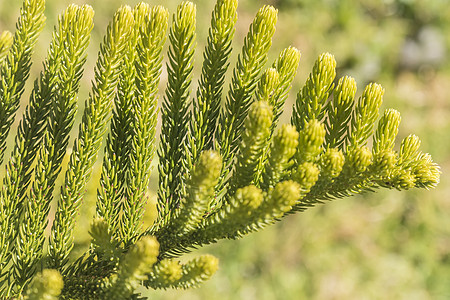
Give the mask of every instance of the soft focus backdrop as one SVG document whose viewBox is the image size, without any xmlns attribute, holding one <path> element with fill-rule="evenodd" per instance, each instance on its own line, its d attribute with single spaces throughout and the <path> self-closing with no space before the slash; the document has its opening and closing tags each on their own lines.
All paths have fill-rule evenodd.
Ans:
<svg viewBox="0 0 450 300">
<path fill-rule="evenodd" d="M 328 203 L 287 218 L 280 223 L 238 241 L 224 241 L 200 250 L 219 257 L 221 266 L 214 278 L 198 289 L 186 291 L 160 291 L 151 293 L 151 299 L 257 299 L 261 300 L 284 299 L 450 299 L 450 178 L 450 92 L 450 0 L 277 0 L 271 1 L 241 0 L 233 56 L 234 61 L 253 17 L 262 4 L 271 4 L 279 9 L 279 19 L 271 53 L 271 62 L 283 48 L 292 45 L 301 50 L 302 58 L 299 70 L 286 112 L 290 113 L 295 94 L 304 82 L 317 56 L 324 51 L 335 55 L 338 63 L 338 76 L 349 75 L 356 77 L 361 92 L 364 85 L 372 81 L 380 82 L 386 89 L 383 108 L 391 107 L 400 111 L 403 118 L 398 139 L 415 132 L 423 141 L 423 147 L 442 168 L 441 184 L 433 191 L 383 191 Z M 88 92 L 100 41 L 115 10 L 122 4 L 135 5 L 137 0 L 47 0 L 47 25 L 37 45 L 37 52 L 34 56 L 33 76 L 40 71 L 57 16 L 69 3 L 92 4 L 96 13 L 94 30 L 80 96 L 80 112 Z M 93 210 L 99 169 L 98 164 L 77 223 L 77 252 L 86 249 L 89 237 L 87 233 Z M 197 5 L 197 41 L 198 47 L 195 74 L 199 76 L 201 59 L 214 0 L 193 0 Z M 0 31 L 7 30 L 13 31 L 22 0 L 0 0 Z M 179 0 L 157 0 L 149 3 L 165 5 L 172 13 Z M 151 222 L 155 212 L 150 202 L 146 222 Z M 157 186 L 156 168 L 153 173 L 152 188 Z M 29 94 L 29 86 L 22 101 L 24 105 Z M 162 78 L 161 92 L 166 78 Z"/>
</svg>

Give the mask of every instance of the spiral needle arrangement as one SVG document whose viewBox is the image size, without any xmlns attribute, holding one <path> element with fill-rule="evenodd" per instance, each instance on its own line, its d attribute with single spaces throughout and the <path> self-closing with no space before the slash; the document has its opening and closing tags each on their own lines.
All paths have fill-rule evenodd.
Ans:
<svg viewBox="0 0 450 300">
<path fill-rule="evenodd" d="M 91 91 L 86 100 L 78 135 L 70 151 L 66 149 L 77 112 L 77 98 L 95 13 L 89 5 L 71 5 L 59 16 L 41 73 L 35 81 L 17 131 L 11 155 L 6 162 L 0 197 L 0 299 L 143 299 L 136 290 L 140 286 L 157 289 L 193 287 L 210 278 L 218 268 L 218 259 L 210 255 L 201 255 L 183 264 L 177 259 L 185 253 L 222 239 L 236 239 L 281 220 L 286 215 L 302 211 L 319 203 L 385 187 L 403 190 L 413 188 L 433 188 L 439 183 L 440 170 L 429 154 L 419 151 L 420 141 L 414 134 L 404 138 L 396 151 L 394 145 L 400 122 L 400 113 L 390 108 L 379 115 L 384 91 L 380 84 L 370 84 L 356 97 L 356 81 L 350 77 L 336 78 L 336 61 L 330 53 L 320 54 L 302 90 L 297 93 L 290 124 L 278 124 L 300 61 L 300 52 L 294 47 L 285 48 L 267 68 L 268 59 L 277 20 L 277 10 L 270 6 L 262 6 L 251 24 L 230 79 L 225 79 L 229 65 L 237 16 L 237 0 L 218 0 L 213 11 L 197 91 L 192 95 L 193 61 L 196 44 L 196 6 L 190 2 L 181 2 L 171 20 L 165 7 L 141 3 L 132 9 L 128 6 L 119 7 L 108 27 L 99 52 Z M 45 0 L 24 0 L 14 35 L 6 31 L 0 36 L 0 161 L 3 161 L 7 137 L 14 120 L 30 71 L 33 49 L 45 22 Z M 102 147 L 104 154 L 95 212 L 90 231 L 92 239 L 89 249 L 76 260 L 70 256 L 74 246 L 74 226 L 94 164 Z M 151 227 L 143 228 L 143 219 L 153 158 L 158 161 L 157 219 Z M 163 66 L 163 48 L 168 36 L 167 83 L 161 100 L 158 92 Z M 54 201 L 53 193 L 66 151 L 70 154 L 62 186 Z M 162 117 L 161 135 L 155 138 L 158 113 Z M 55 204 L 55 218 L 48 219 L 51 204 Z"/>
</svg>

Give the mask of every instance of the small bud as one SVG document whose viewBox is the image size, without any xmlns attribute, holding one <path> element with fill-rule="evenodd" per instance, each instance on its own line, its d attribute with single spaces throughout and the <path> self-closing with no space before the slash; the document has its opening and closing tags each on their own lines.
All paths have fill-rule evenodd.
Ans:
<svg viewBox="0 0 450 300">
<path fill-rule="evenodd" d="M 431 188 L 436 187 L 440 180 L 440 174 L 441 172 L 439 166 L 433 162 L 431 156 L 427 153 L 422 153 L 419 158 L 419 159 L 413 168 L 413 174 L 416 179 L 416 186 L 423 188 Z"/>
<path fill-rule="evenodd" d="M 114 20 L 113 22 L 117 25 L 112 28 L 116 31 L 114 35 L 114 36 L 120 39 L 126 39 L 129 37 L 125 36 L 120 36 L 120 34 L 128 34 L 130 33 L 131 25 L 134 25 L 134 18 L 131 7 L 127 5 L 122 5 L 116 12 L 114 16 Z M 122 25 L 123 26 L 118 26 L 118 25 Z"/>
<path fill-rule="evenodd" d="M 378 108 L 381 106 L 384 93 L 384 89 L 380 84 L 374 83 L 370 83 L 370 84 L 366 86 L 361 97 L 361 105 L 364 109 L 365 104 L 371 107 L 376 107 L 378 113 Z"/>
<path fill-rule="evenodd" d="M 287 124 L 283 124 L 274 137 L 273 142 L 273 148 L 272 152 L 276 155 L 282 155 L 287 157 L 288 159 L 294 155 L 298 145 L 299 134 L 294 126 Z"/>
<path fill-rule="evenodd" d="M 380 119 L 378 123 L 378 127 L 375 133 L 374 138 L 374 142 L 373 151 L 376 153 L 385 150 L 389 150 L 394 147 L 395 139 L 398 133 L 399 126 L 401 119 L 400 113 L 393 109 L 388 109 Z"/>
<path fill-rule="evenodd" d="M 298 144 L 299 134 L 293 125 L 283 124 L 279 130 L 278 130 L 273 138 L 270 154 L 268 167 L 272 168 L 270 171 L 275 171 L 273 167 L 278 164 L 284 164 L 288 163 L 290 159 L 294 156 L 297 150 Z"/>
<path fill-rule="evenodd" d="M 372 162 L 372 153 L 367 147 L 363 146 L 364 147 L 353 148 L 348 152 L 346 160 L 348 163 L 348 169 L 353 172 L 361 173 L 365 171 L 367 168 Z"/>
<path fill-rule="evenodd" d="M 281 182 L 276 185 L 271 194 L 271 205 L 276 212 L 277 213 L 276 217 L 280 216 L 291 209 L 294 204 L 300 199 L 301 193 L 300 189 L 300 185 L 293 181 L 289 180 L 287 181 Z"/>
<path fill-rule="evenodd" d="M 347 76 L 345 76 L 340 78 L 336 87 L 335 92 L 334 102 L 336 107 L 348 107 L 349 104 L 353 103 L 354 99 L 357 89 L 357 85 L 356 81 L 353 77 Z"/>
<path fill-rule="evenodd" d="M 64 285 L 62 276 L 57 270 L 49 269 L 44 269 L 42 272 L 37 274 L 34 278 L 27 290 L 27 299 L 31 300 L 46 299 L 50 300 L 54 299 L 58 299 Z"/>
<path fill-rule="evenodd" d="M 153 265 L 157 261 L 157 257 L 159 253 L 159 244 L 155 237 L 151 236 L 144 236 L 132 247 L 126 255 L 125 260 L 123 267 L 125 269 L 122 271 L 131 276 L 131 274 L 137 278 L 144 275 L 150 271 Z"/>
<path fill-rule="evenodd" d="M 163 259 L 160 263 L 155 266 L 153 274 L 153 281 L 157 281 L 160 282 L 161 286 L 168 286 L 172 285 L 182 277 L 182 265 L 177 261 L 170 259 Z"/>
<path fill-rule="evenodd" d="M 399 162 L 400 164 L 407 163 L 407 164 L 413 160 L 416 159 L 418 154 L 419 154 L 419 150 L 421 143 L 420 138 L 415 135 L 409 135 L 409 136 L 403 139 L 400 148 L 399 158 Z"/>
<path fill-rule="evenodd" d="M 416 179 L 412 173 L 408 171 L 403 169 L 400 169 L 395 171 L 392 177 L 393 178 L 392 180 L 393 184 L 397 189 L 402 190 L 406 190 L 414 187 Z"/>
<path fill-rule="evenodd" d="M 205 280 L 205 279 L 209 278 L 215 274 L 218 269 L 219 264 L 219 260 L 215 257 L 211 255 L 205 254 L 207 255 L 202 255 L 187 263 L 185 268 L 187 272 L 189 277 L 200 277 Z"/>
<path fill-rule="evenodd" d="M 149 14 L 151 9 L 151 7 L 149 4 L 142 2 L 140 2 L 134 7 L 133 12 L 134 17 L 137 29 L 138 28 L 143 24 L 143 23 L 145 19 Z M 139 32 L 138 29 L 137 32 Z"/>
<path fill-rule="evenodd" d="M 300 51 L 297 48 L 293 47 L 288 47 L 281 52 L 273 67 L 277 70 L 280 75 L 283 74 L 287 76 L 292 73 L 296 74 L 295 73 L 298 67 L 300 61 L 301 55 Z"/>
<path fill-rule="evenodd" d="M 304 129 L 299 132 L 299 149 L 298 154 L 300 157 L 299 161 L 302 162 L 307 161 L 311 162 L 315 162 L 318 156 L 322 150 L 322 145 L 324 141 L 326 132 L 324 125 L 315 119 L 314 119 L 309 121 L 306 125 Z"/>
<path fill-rule="evenodd" d="M 336 177 L 341 173 L 345 160 L 344 154 L 339 150 L 335 148 L 331 148 L 321 155 L 320 162 L 321 170 L 322 174 L 328 177 L 334 178 Z"/>
<path fill-rule="evenodd" d="M 314 164 L 309 162 L 306 162 L 299 165 L 296 172 L 293 176 L 295 181 L 300 184 L 301 188 L 305 190 L 309 190 L 310 188 L 314 186 L 318 179 L 320 172 L 318 167 Z"/>
<path fill-rule="evenodd" d="M 255 101 L 251 106 L 248 113 L 248 116 L 245 121 L 245 128 L 249 135 L 251 134 L 255 135 L 259 134 L 263 132 L 269 131 L 273 118 L 273 111 L 271 105 L 264 101 Z"/>
<path fill-rule="evenodd" d="M 195 29 L 196 8 L 195 4 L 189 1 L 185 1 L 178 5 L 177 10 L 176 21 L 174 22 L 182 22 L 176 26 L 178 26 L 186 30 L 187 28 L 194 27 Z"/>
<path fill-rule="evenodd" d="M 239 204 L 240 206 L 247 207 L 252 210 L 256 209 L 261 203 L 263 199 L 263 194 L 261 190 L 255 186 L 254 185 L 250 185 L 239 189 L 236 191 L 235 198 Z"/>
<path fill-rule="evenodd" d="M 335 58 L 332 54 L 328 53 L 323 53 L 317 59 L 313 68 L 313 73 L 317 72 L 318 74 L 322 74 L 322 76 L 326 76 L 330 78 L 332 82 L 334 78 L 336 73 L 335 68 L 336 70 L 336 62 Z"/>
<path fill-rule="evenodd" d="M 81 6 L 80 10 L 77 14 L 77 17 L 83 16 L 84 20 L 83 21 L 91 26 L 92 26 L 94 15 L 95 13 L 93 7 L 89 5 L 85 4 Z"/>
<path fill-rule="evenodd" d="M 395 152 L 392 150 L 385 150 L 381 152 L 374 154 L 374 158 L 373 165 L 374 171 L 381 174 L 381 175 L 389 173 L 394 168 L 397 161 L 397 157 Z"/>
<path fill-rule="evenodd" d="M 198 186 L 214 187 L 217 181 L 221 171 L 222 165 L 222 160 L 220 156 L 216 151 L 210 150 L 206 150 L 201 153 L 192 173 L 191 180 Z"/>
<path fill-rule="evenodd" d="M 279 81 L 279 75 L 276 69 L 272 68 L 268 68 L 263 74 L 258 84 L 257 100 L 262 101 L 266 101 L 270 103 L 271 105 L 275 105 L 273 97 L 274 94 L 278 88 L 280 82 Z"/>
<path fill-rule="evenodd" d="M 264 5 L 264 6 L 260 8 L 254 20 L 252 25 L 255 25 L 256 29 L 260 29 L 259 26 L 268 26 L 272 25 L 274 27 L 277 21 L 277 17 L 278 11 L 272 6 L 268 5 Z M 261 33 L 264 31 L 256 31 L 255 29 L 255 32 Z M 266 29 L 267 30 L 270 28 Z"/>
<path fill-rule="evenodd" d="M 96 218 L 91 225 L 89 233 L 92 238 L 92 243 L 95 247 L 96 250 L 105 253 L 115 248 L 111 245 L 112 241 L 112 236 L 108 229 L 108 225 L 103 218 Z"/>
</svg>

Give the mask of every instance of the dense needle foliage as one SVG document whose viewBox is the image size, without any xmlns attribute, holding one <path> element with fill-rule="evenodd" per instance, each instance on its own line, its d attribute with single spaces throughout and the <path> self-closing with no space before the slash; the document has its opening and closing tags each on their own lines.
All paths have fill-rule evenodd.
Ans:
<svg viewBox="0 0 450 300">
<path fill-rule="evenodd" d="M 228 89 L 224 90 L 225 76 L 229 63 L 237 15 L 237 0 L 218 0 L 212 13 L 211 26 L 203 56 L 204 60 L 196 93 L 192 93 L 193 60 L 196 43 L 196 7 L 189 1 L 181 3 L 171 19 L 166 8 L 141 3 L 132 9 L 126 6 L 119 8 L 108 27 L 100 49 L 93 81 L 59 194 L 49 234 L 45 231 L 57 177 L 60 171 L 77 111 L 77 98 L 95 13 L 90 6 L 71 5 L 60 15 L 40 76 L 36 79 L 17 132 L 11 155 L 7 162 L 0 198 L 0 298 L 36 299 L 140 299 L 135 290 L 141 285 L 155 289 L 193 287 L 210 278 L 218 268 L 218 259 L 209 255 L 203 255 L 183 264 L 177 260 L 182 254 L 224 238 L 235 239 L 283 219 L 285 215 L 304 210 L 319 203 L 382 187 L 399 189 L 434 188 L 439 182 L 439 168 L 427 153 L 420 152 L 420 139 L 413 134 L 402 140 L 398 150 L 393 150 L 400 121 L 400 113 L 390 108 L 379 115 L 384 91 L 377 83 L 369 84 L 356 99 L 356 81 L 350 77 L 336 78 L 336 62 L 332 54 L 324 53 L 319 56 L 303 88 L 298 92 L 290 124 L 278 124 L 300 60 L 300 52 L 294 47 L 285 48 L 270 66 L 266 67 L 277 18 L 277 10 L 270 6 L 263 6 L 253 20 L 234 68 Z M 0 36 L 0 160 L 3 160 L 7 138 L 29 75 L 33 48 L 45 21 L 45 0 L 24 0 L 15 34 L 4 32 Z M 68 258 L 74 246 L 74 224 L 106 131 L 101 179 L 97 195 L 96 213 L 90 229 L 92 241 L 88 251 L 74 261 Z M 142 223 L 152 162 L 156 154 L 158 159 L 159 187 L 157 196 L 158 218 L 150 228 L 143 228 Z M 162 126 L 159 146 L 155 143 L 159 95 L 158 90 L 163 64 L 163 48 L 167 38 L 169 44 L 167 58 L 167 84 L 161 103 Z"/>
</svg>

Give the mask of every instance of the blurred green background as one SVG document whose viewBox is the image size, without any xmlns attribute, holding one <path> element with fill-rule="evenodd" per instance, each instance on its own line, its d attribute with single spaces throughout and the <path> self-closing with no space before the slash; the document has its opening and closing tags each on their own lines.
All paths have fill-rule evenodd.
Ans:
<svg viewBox="0 0 450 300">
<path fill-rule="evenodd" d="M 450 183 L 447 175 L 450 170 L 450 58 L 450 1 L 446 0 L 341 0 L 286 0 L 270 1 L 240 0 L 233 58 L 234 62 L 253 17 L 262 4 L 271 4 L 279 9 L 279 19 L 269 62 L 273 60 L 283 48 L 292 45 L 302 50 L 302 59 L 290 100 L 286 107 L 285 123 L 288 119 L 295 94 L 304 82 L 317 56 L 323 52 L 334 53 L 338 63 L 338 76 L 351 75 L 358 81 L 360 92 L 368 82 L 375 81 L 386 87 L 384 107 L 394 108 L 401 111 L 403 118 L 398 139 L 415 132 L 423 141 L 422 149 L 430 153 L 442 169 L 441 183 L 435 190 L 399 192 L 395 191 L 383 191 L 328 203 L 287 218 L 278 224 L 238 241 L 224 241 L 195 252 L 191 256 L 203 252 L 214 254 L 221 260 L 219 272 L 208 282 L 197 289 L 186 291 L 160 291 L 148 293 L 152 299 L 356 299 L 450 299 Z M 89 3 L 96 11 L 94 30 L 79 100 L 84 100 L 89 91 L 100 40 L 113 13 L 122 4 L 136 5 L 136 0 L 47 0 L 47 26 L 38 43 L 32 73 L 37 76 L 59 13 L 70 3 Z M 77 225 L 78 251 L 85 249 L 88 240 L 87 231 L 93 212 L 96 184 L 100 168 L 97 164 Z M 198 78 L 211 12 L 215 1 L 193 0 L 197 5 L 198 45 L 195 73 Z M 21 0 L 0 0 L 0 30 L 13 30 L 19 11 Z M 179 0 L 159 1 L 150 2 L 165 5 L 172 13 Z M 30 90 L 29 84 L 21 107 L 23 111 Z M 157 186 L 156 169 L 153 173 L 152 187 Z M 149 205 L 148 220 L 154 215 L 154 209 Z M 162 78 L 161 91 L 166 78 Z"/>
</svg>

